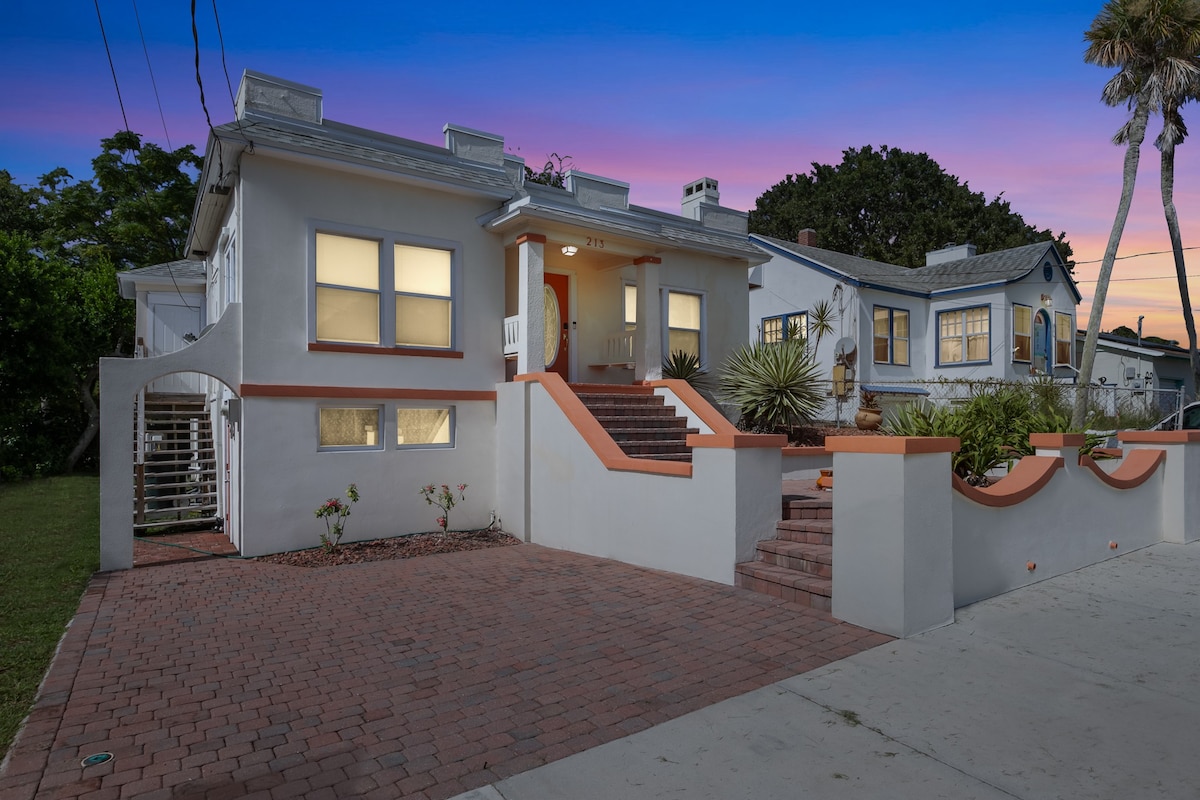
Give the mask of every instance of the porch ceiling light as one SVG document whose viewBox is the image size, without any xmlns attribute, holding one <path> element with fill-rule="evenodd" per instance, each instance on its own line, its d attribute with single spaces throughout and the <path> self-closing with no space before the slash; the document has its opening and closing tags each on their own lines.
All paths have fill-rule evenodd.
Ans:
<svg viewBox="0 0 1200 800">
<path fill-rule="evenodd" d="M 571 256 L 575 255 L 578 251 L 577 247 L 573 245 L 566 245 L 561 248 L 562 253 L 566 256 Z"/>
</svg>

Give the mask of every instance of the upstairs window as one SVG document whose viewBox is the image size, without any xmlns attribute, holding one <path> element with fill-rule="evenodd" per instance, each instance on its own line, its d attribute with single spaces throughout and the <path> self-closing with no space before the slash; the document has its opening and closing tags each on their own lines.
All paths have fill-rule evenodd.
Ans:
<svg viewBox="0 0 1200 800">
<path fill-rule="evenodd" d="M 396 241 L 318 232 L 315 236 L 315 338 L 317 342 L 443 349 L 453 347 L 453 284 L 454 250 L 420 246 Z"/>
<path fill-rule="evenodd" d="M 873 363 L 903 365 L 909 365 L 909 314 L 907 310 L 875 306 L 873 312 Z"/>
<path fill-rule="evenodd" d="M 988 362 L 990 353 L 990 309 L 986 306 L 939 312 L 938 317 L 939 341 L 939 365 L 946 365 Z"/>
</svg>

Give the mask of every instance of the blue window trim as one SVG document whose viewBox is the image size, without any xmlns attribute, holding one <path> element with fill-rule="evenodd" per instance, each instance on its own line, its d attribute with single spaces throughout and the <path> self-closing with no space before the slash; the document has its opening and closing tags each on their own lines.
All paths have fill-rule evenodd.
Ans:
<svg viewBox="0 0 1200 800">
<path fill-rule="evenodd" d="M 988 365 L 992 363 L 991 352 L 991 304 L 981 304 L 972 306 L 938 311 L 935 318 L 936 330 L 936 355 L 935 364 L 936 368 L 949 368 L 971 366 Z M 988 313 L 987 318 L 987 358 L 979 360 L 965 360 L 968 350 L 965 317 L 966 313 L 976 309 L 986 309 Z M 963 329 L 962 340 L 964 361 L 941 362 L 941 318 L 947 314 L 960 314 L 963 318 Z"/>
<path fill-rule="evenodd" d="M 1053 322 L 1054 327 L 1049 338 L 1053 344 L 1054 348 L 1054 352 L 1053 365 L 1056 367 L 1066 365 L 1073 366 L 1075 350 L 1074 334 L 1075 330 L 1074 326 L 1073 315 L 1067 312 L 1054 311 Z M 1070 338 L 1064 340 L 1058 338 L 1058 321 L 1059 317 L 1066 317 L 1070 321 L 1068 328 L 1071 332 Z M 1068 360 L 1064 362 L 1057 359 L 1058 343 L 1066 341 L 1068 345 Z"/>
<path fill-rule="evenodd" d="M 911 324 L 912 316 L 908 309 L 886 306 L 875 304 L 873 308 L 872 323 L 872 351 L 873 363 L 900 366 L 911 366 Z M 874 356 L 874 339 L 876 335 L 874 331 L 874 314 L 875 310 L 884 310 L 888 312 L 888 360 L 884 361 L 876 360 Z M 895 343 L 896 339 L 894 327 L 894 319 L 896 311 L 904 314 L 908 317 L 910 336 L 901 339 L 909 344 L 908 350 L 909 354 L 908 361 L 902 363 L 895 361 Z"/>
<path fill-rule="evenodd" d="M 760 333 L 759 341 L 766 344 L 766 322 L 772 320 L 779 321 L 780 325 L 781 335 L 780 341 L 786 341 L 788 337 L 789 320 L 798 317 L 804 317 L 804 330 L 803 335 L 806 339 L 808 335 L 808 310 L 802 310 L 773 315 L 762 318 L 759 329 Z"/>
</svg>

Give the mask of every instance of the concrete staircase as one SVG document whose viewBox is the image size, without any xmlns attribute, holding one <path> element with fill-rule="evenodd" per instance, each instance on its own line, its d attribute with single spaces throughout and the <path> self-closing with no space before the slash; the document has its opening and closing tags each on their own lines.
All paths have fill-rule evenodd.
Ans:
<svg viewBox="0 0 1200 800">
<path fill-rule="evenodd" d="M 739 563 L 735 567 L 735 581 L 737 586 L 826 612 L 831 611 L 832 583 L 832 542 L 833 528 L 832 495 L 818 498 L 783 498 L 783 518 L 776 526 L 777 538 L 758 542 L 756 561 Z"/>
<path fill-rule="evenodd" d="M 688 462 L 692 460 L 691 448 L 686 445 L 686 436 L 700 430 L 687 427 L 687 418 L 676 415 L 674 407 L 666 405 L 663 397 L 655 394 L 652 387 L 596 384 L 571 384 L 572 388 L 583 403 L 625 453 L 632 458 Z"/>
</svg>

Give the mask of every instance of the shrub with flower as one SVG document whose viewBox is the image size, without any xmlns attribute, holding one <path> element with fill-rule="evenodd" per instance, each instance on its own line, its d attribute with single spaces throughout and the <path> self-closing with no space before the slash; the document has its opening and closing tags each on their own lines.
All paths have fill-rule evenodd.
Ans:
<svg viewBox="0 0 1200 800">
<path fill-rule="evenodd" d="M 464 501 L 467 484 L 457 484 L 458 497 L 456 501 L 454 490 L 445 484 L 441 485 L 439 490 L 433 483 L 421 488 L 420 492 L 428 504 L 436 506 L 442 510 L 442 514 L 436 520 L 444 535 L 448 530 L 448 519 L 449 511 L 460 501 Z"/>
<path fill-rule="evenodd" d="M 337 547 L 344 532 L 346 518 L 351 514 L 350 507 L 360 499 L 356 484 L 351 483 L 347 488 L 346 495 L 349 502 L 344 502 L 339 498 L 331 498 L 319 506 L 313 513 L 316 517 L 325 521 L 327 531 L 320 536 L 321 546 L 329 553 Z"/>
</svg>

